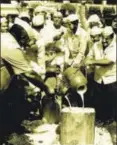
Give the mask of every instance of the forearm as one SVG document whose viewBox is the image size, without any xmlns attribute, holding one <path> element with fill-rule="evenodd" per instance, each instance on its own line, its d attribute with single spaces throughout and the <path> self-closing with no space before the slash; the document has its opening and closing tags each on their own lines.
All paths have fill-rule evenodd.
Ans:
<svg viewBox="0 0 117 145">
<path fill-rule="evenodd" d="M 86 18 L 86 8 L 85 4 L 81 4 L 80 9 L 80 16 L 81 24 L 82 28 L 83 28 L 87 31 L 88 30 L 88 26 Z"/>
<path fill-rule="evenodd" d="M 37 87 L 38 87 L 42 90 L 48 93 L 48 89 L 41 77 L 34 72 L 26 72 L 28 73 L 24 73 L 23 76 L 29 81 Z"/>
<path fill-rule="evenodd" d="M 80 64 L 84 58 L 84 54 L 80 53 L 79 53 L 73 61 L 73 64 Z"/>
<path fill-rule="evenodd" d="M 92 64 L 94 65 L 103 66 L 107 66 L 112 64 L 114 63 L 110 60 L 106 59 L 102 59 L 98 60 L 92 60 Z"/>
<path fill-rule="evenodd" d="M 75 58 L 74 61 L 75 64 L 79 64 L 83 61 L 85 57 L 86 47 L 86 42 L 83 47 L 83 44 L 79 52 Z"/>
</svg>

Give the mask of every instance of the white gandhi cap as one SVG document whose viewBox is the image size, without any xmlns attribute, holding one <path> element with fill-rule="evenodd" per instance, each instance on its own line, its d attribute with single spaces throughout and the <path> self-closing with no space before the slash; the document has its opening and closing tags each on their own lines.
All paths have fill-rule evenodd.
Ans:
<svg viewBox="0 0 117 145">
<path fill-rule="evenodd" d="M 96 14 L 91 15 L 88 19 L 88 23 L 95 22 L 100 22 L 100 19 L 98 15 Z"/>
<path fill-rule="evenodd" d="M 58 17 L 62 18 L 62 14 L 59 12 L 54 12 L 53 15 L 54 17 Z"/>
<path fill-rule="evenodd" d="M 30 17 L 28 13 L 29 12 L 22 12 L 19 14 L 19 18 L 21 18 L 25 17 L 29 19 L 30 19 Z"/>
<path fill-rule="evenodd" d="M 70 14 L 68 17 L 64 18 L 64 22 L 73 22 L 77 20 L 79 20 L 78 15 L 76 14 Z"/>
<path fill-rule="evenodd" d="M 111 26 L 107 26 L 103 29 L 103 33 L 101 33 L 105 36 L 109 36 L 114 33 L 113 28 Z"/>
</svg>

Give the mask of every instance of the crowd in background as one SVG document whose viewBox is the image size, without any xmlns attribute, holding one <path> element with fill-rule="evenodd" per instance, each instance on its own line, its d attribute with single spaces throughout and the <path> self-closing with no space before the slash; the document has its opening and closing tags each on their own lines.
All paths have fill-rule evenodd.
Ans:
<svg viewBox="0 0 117 145">
<path fill-rule="evenodd" d="M 94 107 L 96 111 L 96 119 L 99 121 L 109 122 L 116 118 L 117 102 L 117 96 L 116 98 L 117 91 L 116 68 L 116 46 L 117 24 L 117 16 L 116 14 L 112 16 L 113 18 L 111 24 L 113 25 L 108 25 L 102 15 L 101 17 L 94 12 L 87 18 L 85 15 L 84 3 L 81 4 L 82 13 L 80 15 L 71 3 L 61 4 L 61 8 L 51 8 L 43 6 L 39 6 L 29 11 L 27 8 L 17 14 L 10 14 L 6 16 L 1 16 L 1 57 L 3 61 L 8 63 L 12 68 L 15 75 L 25 74 L 26 78 L 39 75 L 39 81 L 41 81 L 39 88 L 33 86 L 33 82 L 29 84 L 36 89 L 34 90 L 38 92 L 40 87 L 50 96 L 56 92 L 57 86 L 59 86 L 60 92 L 65 94 L 68 87 L 65 83 L 60 83 L 63 78 L 62 74 L 65 70 L 70 67 L 73 69 L 80 69 L 83 65 L 83 71 L 86 78 L 87 76 L 88 83 L 82 75 L 78 73 L 72 76 L 70 70 L 68 72 L 67 77 L 69 77 L 70 84 L 69 88 L 73 88 L 72 92 L 72 96 L 75 95 L 73 90 L 77 88 L 82 86 L 87 85 L 87 90 L 86 95 L 89 100 L 87 106 Z M 73 100 L 73 106 L 80 106 L 76 97 L 74 102 Z M 45 82 L 42 84 L 42 80 Z M 73 98 L 71 97 L 71 103 Z"/>
</svg>

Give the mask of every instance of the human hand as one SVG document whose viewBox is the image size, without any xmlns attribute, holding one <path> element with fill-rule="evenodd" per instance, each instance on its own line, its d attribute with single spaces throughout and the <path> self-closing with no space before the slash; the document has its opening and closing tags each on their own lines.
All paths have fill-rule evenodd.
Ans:
<svg viewBox="0 0 117 145">
<path fill-rule="evenodd" d="M 53 40 L 55 41 L 60 40 L 61 36 L 65 33 L 63 32 L 59 32 L 61 33 L 57 35 L 55 36 L 54 36 Z"/>
</svg>

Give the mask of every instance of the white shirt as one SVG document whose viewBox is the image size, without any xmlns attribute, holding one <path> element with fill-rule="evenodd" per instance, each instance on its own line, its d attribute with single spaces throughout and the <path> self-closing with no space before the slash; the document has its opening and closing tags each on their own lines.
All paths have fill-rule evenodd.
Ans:
<svg viewBox="0 0 117 145">
<path fill-rule="evenodd" d="M 62 33 L 62 32 L 66 33 L 66 28 L 62 26 L 58 29 L 56 29 L 54 25 L 52 24 L 54 23 L 50 23 L 46 24 L 42 30 L 40 32 L 40 40 L 37 42 L 40 43 L 41 46 L 46 44 L 50 42 L 53 42 L 53 38 L 58 35 Z"/>
<path fill-rule="evenodd" d="M 109 46 L 103 51 L 102 44 L 99 42 L 95 43 L 93 47 L 90 51 L 88 55 L 88 57 L 91 57 L 96 59 L 97 60 L 103 59 L 106 58 L 111 61 L 115 63 L 112 64 L 107 66 L 95 66 L 95 70 L 94 79 L 96 82 L 101 84 L 103 80 L 104 85 L 105 84 L 108 84 L 113 83 L 117 81 L 116 76 L 116 60 L 117 62 L 116 53 L 116 42 L 114 38 L 113 40 Z"/>
<path fill-rule="evenodd" d="M 15 74 L 20 74 L 26 72 L 33 70 L 32 69 L 29 65 L 28 61 L 26 60 L 23 52 L 22 51 L 21 49 L 20 51 L 20 47 L 14 37 L 8 32 L 6 33 L 1 33 L 1 58 L 8 62 L 12 67 L 14 71 Z"/>
<path fill-rule="evenodd" d="M 60 29 L 56 29 L 53 24 L 54 23 L 47 23 L 44 27 L 40 32 L 40 38 L 37 42 L 38 48 L 39 46 L 38 57 L 38 63 L 40 68 L 40 72 L 41 74 L 45 74 L 46 70 L 45 65 L 45 45 L 49 43 L 49 42 L 53 42 L 54 35 L 55 36 L 56 36 L 60 34 L 62 32 L 66 33 L 64 32 L 66 32 L 66 28 L 62 26 L 61 25 Z"/>
</svg>

